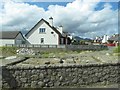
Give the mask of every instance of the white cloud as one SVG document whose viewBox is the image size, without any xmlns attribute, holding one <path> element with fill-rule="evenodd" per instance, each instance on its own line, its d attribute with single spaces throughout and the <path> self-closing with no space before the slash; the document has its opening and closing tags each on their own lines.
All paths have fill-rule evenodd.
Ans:
<svg viewBox="0 0 120 90">
<path fill-rule="evenodd" d="M 35 5 L 30 5 L 26 3 L 22 3 L 8 2 L 4 3 L 4 8 L 2 9 L 2 13 L 0 13 L 0 16 L 2 16 L 2 20 L 1 19 L 0 20 L 0 25 L 4 26 L 3 27 L 3 30 L 22 30 L 25 28 L 29 29 L 33 27 L 37 22 L 39 20 L 42 18 L 48 19 L 51 15 L 54 19 L 54 25 L 58 26 L 62 24 L 64 26 L 64 30 L 76 35 L 79 35 L 85 37 L 92 37 L 106 34 L 110 34 L 117 33 L 118 31 L 118 10 L 114 11 L 110 8 L 112 7 L 111 5 L 106 3 L 104 6 L 104 9 L 97 11 L 94 10 L 99 2 L 84 2 L 81 0 L 77 0 L 75 1 L 66 5 L 67 6 L 51 5 L 49 6 L 47 11 L 46 11 L 41 7 L 39 7 Z"/>
<path fill-rule="evenodd" d="M 43 8 L 40 8 L 34 5 L 30 5 L 26 3 L 17 3 L 11 2 L 8 2 L 4 3 L 4 5 L 3 11 L 0 15 L 2 16 L 2 20 L 0 20 L 0 24 L 2 24 L 3 28 L 3 30 L 19 30 L 25 28 L 31 28 L 31 26 L 32 26 L 43 16 L 44 16 L 45 11 L 44 10 Z"/>
</svg>

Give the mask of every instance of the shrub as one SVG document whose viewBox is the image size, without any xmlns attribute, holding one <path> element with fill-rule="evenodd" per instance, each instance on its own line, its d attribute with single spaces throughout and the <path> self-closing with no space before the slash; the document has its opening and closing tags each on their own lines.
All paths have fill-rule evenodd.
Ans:
<svg viewBox="0 0 120 90">
<path fill-rule="evenodd" d="M 114 49 L 115 54 L 116 53 L 120 53 L 120 46 L 118 46 L 118 47 Z"/>
</svg>

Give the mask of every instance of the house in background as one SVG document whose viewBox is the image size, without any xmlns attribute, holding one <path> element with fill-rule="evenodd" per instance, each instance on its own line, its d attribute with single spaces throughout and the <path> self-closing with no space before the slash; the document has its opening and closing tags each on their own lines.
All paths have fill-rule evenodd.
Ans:
<svg viewBox="0 0 120 90">
<path fill-rule="evenodd" d="M 103 44 L 107 44 L 110 37 L 107 35 L 103 35 L 105 36 L 99 37 L 97 36 L 94 40 L 94 44 L 98 44 L 96 45 Z"/>
<path fill-rule="evenodd" d="M 57 28 L 53 26 L 53 18 L 51 18 L 53 17 L 49 18 L 49 22 L 45 21 L 47 20 L 42 19 L 25 35 L 29 43 L 32 44 L 47 45 L 57 45 L 66 44 L 66 45 L 71 43 L 70 38 L 69 38 L 67 33 L 63 32 L 63 28 L 64 27 L 60 26 Z"/>
<path fill-rule="evenodd" d="M 94 43 L 92 44 L 97 45 L 95 44 L 100 45 L 101 44 L 109 46 L 116 46 L 120 45 L 120 34 L 115 34 L 111 36 L 105 35 L 101 37 L 97 37 L 94 39 Z"/>
<path fill-rule="evenodd" d="M 109 41 L 110 44 L 114 44 L 116 46 L 120 45 L 120 34 L 114 34 L 114 35 L 110 37 L 108 41 Z"/>
<path fill-rule="evenodd" d="M 96 38 L 95 36 L 94 43 L 98 43 L 101 44 L 102 40 L 102 38 L 97 36 Z"/>
<path fill-rule="evenodd" d="M 102 41 L 103 45 L 104 43 L 108 43 L 108 41 L 110 37 L 108 35 L 104 35 Z"/>
<path fill-rule="evenodd" d="M 0 34 L 0 46 L 5 46 L 7 44 L 15 44 L 16 45 L 21 44 L 25 44 L 26 40 L 20 31 L 1 31 Z"/>
</svg>

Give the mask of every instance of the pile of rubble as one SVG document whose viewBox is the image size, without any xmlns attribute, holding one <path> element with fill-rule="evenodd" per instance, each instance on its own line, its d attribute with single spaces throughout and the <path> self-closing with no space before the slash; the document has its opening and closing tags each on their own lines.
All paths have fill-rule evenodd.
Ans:
<svg viewBox="0 0 120 90">
<path fill-rule="evenodd" d="M 16 50 L 17 54 L 22 55 L 35 55 L 35 51 L 31 49 L 23 48 L 19 48 L 21 49 Z"/>
</svg>

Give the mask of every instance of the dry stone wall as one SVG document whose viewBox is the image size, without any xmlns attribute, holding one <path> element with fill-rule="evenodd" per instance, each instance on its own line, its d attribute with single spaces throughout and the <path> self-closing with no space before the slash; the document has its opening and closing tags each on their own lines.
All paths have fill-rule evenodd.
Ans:
<svg viewBox="0 0 120 90">
<path fill-rule="evenodd" d="M 15 65 L 9 66 L 3 66 L 2 69 L 2 87 L 5 88 L 36 88 L 53 87 L 79 87 L 83 85 L 89 85 L 97 83 L 107 84 L 114 83 L 119 83 L 120 76 L 119 75 L 119 69 L 120 63 L 117 63 L 113 64 L 102 64 L 84 65 L 70 65 L 48 66 L 29 66 L 19 67 Z"/>
</svg>

